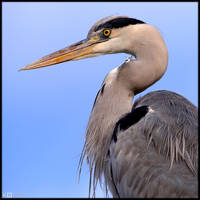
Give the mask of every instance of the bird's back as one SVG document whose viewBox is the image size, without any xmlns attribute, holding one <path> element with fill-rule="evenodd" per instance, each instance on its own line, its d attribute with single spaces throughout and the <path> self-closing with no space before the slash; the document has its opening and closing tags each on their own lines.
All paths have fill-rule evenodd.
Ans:
<svg viewBox="0 0 200 200">
<path fill-rule="evenodd" d="M 183 97 L 173 92 L 163 90 L 149 93 L 144 96 L 139 98 L 134 104 L 131 112 L 123 116 L 117 123 L 115 127 L 109 151 L 109 165 L 110 187 L 113 194 L 117 197 L 190 197 L 197 197 L 197 179 L 198 139 L 198 113 L 197 109 L 193 104 Z"/>
</svg>

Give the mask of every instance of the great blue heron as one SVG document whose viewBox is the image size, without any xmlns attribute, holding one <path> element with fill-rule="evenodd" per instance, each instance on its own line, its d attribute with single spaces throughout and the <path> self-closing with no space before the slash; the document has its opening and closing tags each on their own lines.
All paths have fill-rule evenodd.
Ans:
<svg viewBox="0 0 200 200">
<path fill-rule="evenodd" d="M 94 192 L 97 183 L 104 175 L 104 180 L 106 191 L 109 189 L 114 197 L 197 197 L 198 193 L 197 188 L 198 183 L 197 179 L 198 139 L 198 115 L 197 108 L 192 103 L 182 96 L 173 92 L 163 90 L 151 92 L 140 98 L 135 101 L 134 106 L 132 103 L 134 96 L 143 91 L 161 78 L 166 70 L 168 62 L 168 54 L 166 46 L 160 33 L 154 26 L 147 24 L 142 21 L 124 16 L 113 16 L 102 19 L 92 26 L 88 34 L 86 39 L 42 58 L 24 67 L 20 70 L 26 70 L 43 67 L 67 61 L 81 59 L 106 54 L 119 53 L 124 52 L 135 56 L 135 61 L 131 58 L 127 59 L 124 63 L 110 72 L 105 78 L 95 100 L 91 113 L 86 133 L 86 138 L 80 161 L 80 167 L 86 155 L 89 164 L 90 172 L 90 188 L 92 183 Z"/>
</svg>

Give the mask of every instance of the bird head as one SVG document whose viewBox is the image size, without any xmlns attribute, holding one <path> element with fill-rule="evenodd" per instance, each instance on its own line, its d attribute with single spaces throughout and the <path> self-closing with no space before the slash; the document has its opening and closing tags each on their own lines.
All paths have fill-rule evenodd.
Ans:
<svg viewBox="0 0 200 200">
<path fill-rule="evenodd" d="M 131 42 L 126 39 L 128 35 L 127 27 L 130 25 L 141 24 L 145 23 L 142 21 L 124 16 L 115 16 L 113 17 L 107 17 L 100 20 L 95 24 L 91 28 L 88 33 L 87 38 L 60 50 L 43 57 L 36 61 L 32 63 L 27 65 L 19 70 L 19 71 L 23 70 L 27 70 L 39 68 L 57 64 L 60 63 L 73 60 L 77 60 L 97 56 L 107 54 L 118 53 L 123 52 L 127 53 L 126 47 L 128 46 L 128 42 Z"/>
</svg>

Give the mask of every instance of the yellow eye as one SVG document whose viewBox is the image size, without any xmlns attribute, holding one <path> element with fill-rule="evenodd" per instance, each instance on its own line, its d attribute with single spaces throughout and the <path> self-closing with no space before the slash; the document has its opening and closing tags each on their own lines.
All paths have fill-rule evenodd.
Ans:
<svg viewBox="0 0 200 200">
<path fill-rule="evenodd" d="M 111 33 L 111 30 L 109 29 L 105 29 L 103 32 L 104 36 L 108 37 Z"/>
</svg>

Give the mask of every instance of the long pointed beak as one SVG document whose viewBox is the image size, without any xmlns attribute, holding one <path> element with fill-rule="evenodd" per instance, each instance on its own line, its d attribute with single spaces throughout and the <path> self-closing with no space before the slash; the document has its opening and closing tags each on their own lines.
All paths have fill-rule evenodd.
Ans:
<svg viewBox="0 0 200 200">
<path fill-rule="evenodd" d="M 29 64 L 22 68 L 18 70 L 18 71 L 34 69 L 48 66 L 64 62 L 72 60 L 76 60 L 85 58 L 90 57 L 96 56 L 95 52 L 93 50 L 94 45 L 103 41 L 101 41 L 94 37 L 95 38 L 82 40 L 68 47 L 67 47 L 55 52 L 43 57 L 40 59 L 30 64 Z"/>
</svg>

